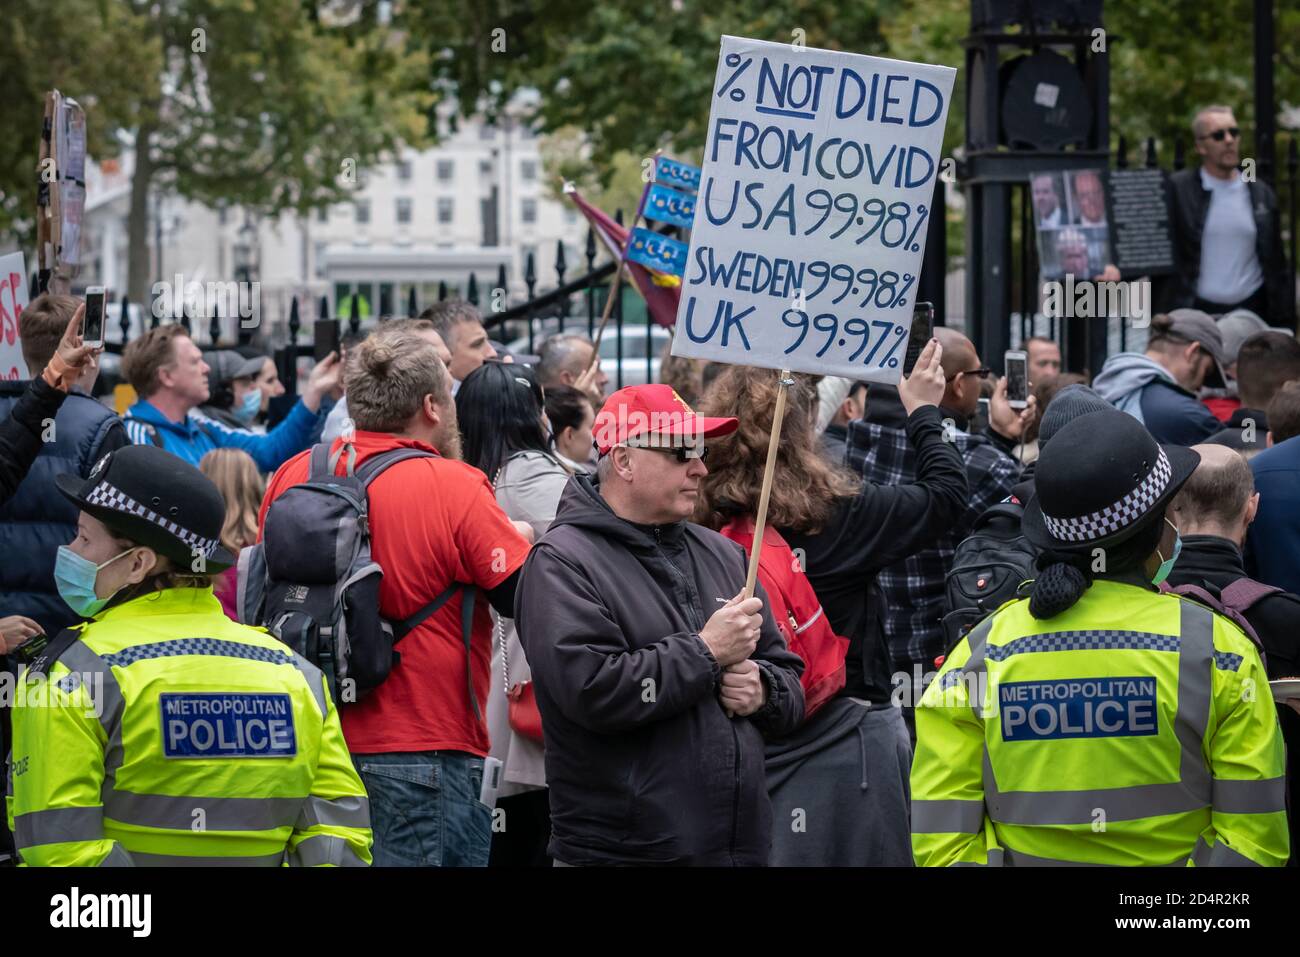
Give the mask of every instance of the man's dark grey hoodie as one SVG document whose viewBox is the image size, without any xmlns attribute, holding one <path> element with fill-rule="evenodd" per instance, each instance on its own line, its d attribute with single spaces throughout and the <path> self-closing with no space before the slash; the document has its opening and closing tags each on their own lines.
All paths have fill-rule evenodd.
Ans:
<svg viewBox="0 0 1300 957">
<path fill-rule="evenodd" d="M 744 587 L 745 551 L 713 531 L 687 522 L 658 526 L 636 525 L 615 516 L 587 476 L 569 479 L 554 520 L 525 563 L 516 597 L 516 626 L 531 669 L 544 728 L 552 829 L 551 856 L 572 865 L 633 864 L 766 865 L 770 852 L 772 823 L 764 770 L 764 736 L 779 737 L 797 728 L 803 717 L 802 661 L 786 647 L 768 609 L 765 593 L 761 636 L 753 658 L 760 666 L 768 698 L 763 708 L 748 718 L 728 718 L 717 697 L 721 669 L 698 634 L 711 615 Z"/>
</svg>

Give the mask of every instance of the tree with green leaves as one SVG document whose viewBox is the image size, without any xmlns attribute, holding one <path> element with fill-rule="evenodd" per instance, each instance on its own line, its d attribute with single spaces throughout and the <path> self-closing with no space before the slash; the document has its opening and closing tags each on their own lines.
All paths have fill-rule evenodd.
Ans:
<svg viewBox="0 0 1300 957">
<path fill-rule="evenodd" d="M 456 98 L 464 112 L 500 109 L 519 88 L 532 86 L 544 93 L 532 120 L 540 131 L 580 130 L 589 147 L 589 161 L 606 185 L 626 163 L 625 153 L 640 158 L 667 144 L 688 156 L 703 146 L 720 35 L 728 34 L 964 67 L 962 40 L 969 32 L 971 0 L 872 0 L 849 4 L 812 0 L 679 0 L 654 5 L 632 0 L 603 0 L 598 6 L 574 0 L 453 0 L 436 4 L 408 4 L 400 13 L 410 42 L 430 52 L 436 87 L 442 96 Z M 1105 5 L 1106 43 L 1111 59 L 1111 118 L 1114 142 L 1122 132 L 1133 146 L 1155 135 L 1167 165 L 1176 138 L 1190 145 L 1189 123 L 1196 107 L 1208 102 L 1230 102 L 1247 125 L 1248 147 L 1253 118 L 1252 1 L 1244 0 L 1194 5 L 1183 0 L 1115 0 Z M 1279 105 L 1300 106 L 1300 58 L 1285 40 L 1300 34 L 1300 6 L 1277 2 L 1275 89 Z M 962 144 L 965 125 L 964 72 L 961 68 L 949 114 L 945 153 Z"/>
<path fill-rule="evenodd" d="M 355 18 L 345 23 L 300 0 L 129 0 L 115 3 L 59 0 L 42 4 L 33 29 L 49 29 L 59 36 L 86 37 L 106 28 L 123 41 L 118 50 L 99 49 L 106 65 L 127 75 L 111 101 L 97 102 L 101 73 L 70 71 L 59 88 L 84 104 L 100 132 L 116 129 L 135 149 L 128 222 L 129 260 L 128 293 L 137 301 L 146 300 L 150 286 L 147 233 L 150 191 L 160 188 L 215 207 L 235 205 L 270 216 L 289 210 L 304 213 L 347 197 L 360 171 L 389 155 L 399 144 L 422 145 L 427 139 L 432 96 L 428 91 L 429 66 L 423 54 L 377 18 L 377 3 L 354 4 Z M 64 66 L 27 61 L 30 91 L 42 91 Z M 4 103 L 4 110 L 33 109 L 39 124 L 40 104 Z M 34 206 L 35 176 L 28 190 L 17 193 Z M 30 168 L 34 169 L 37 143 L 30 142 Z"/>
</svg>

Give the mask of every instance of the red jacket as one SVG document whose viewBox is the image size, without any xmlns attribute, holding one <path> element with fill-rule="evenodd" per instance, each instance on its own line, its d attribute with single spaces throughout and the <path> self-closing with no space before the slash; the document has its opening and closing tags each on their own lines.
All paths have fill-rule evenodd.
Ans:
<svg viewBox="0 0 1300 957">
<path fill-rule="evenodd" d="M 473 584 L 483 591 L 494 589 L 522 565 L 530 547 L 497 504 L 491 485 L 481 472 L 464 463 L 439 457 L 412 459 L 392 465 L 369 488 L 372 555 L 385 571 L 380 588 L 380 614 L 393 621 L 408 617 L 455 582 Z M 460 622 L 463 593 L 454 597 L 398 644 L 401 661 L 380 687 L 340 712 L 349 751 L 363 753 L 451 750 L 486 756 L 490 747 L 485 721 L 475 717 L 466 684 L 466 662 Z M 471 675 L 480 711 L 488 699 L 492 625 L 487 600 L 479 593 L 475 604 L 471 643 Z M 287 461 L 271 479 L 259 516 L 259 535 L 269 506 L 285 489 L 308 479 L 310 449 Z M 398 447 L 433 448 L 420 442 L 384 433 L 355 432 L 356 466 L 375 453 Z M 339 474 L 344 472 L 346 457 L 339 457 Z"/>
</svg>

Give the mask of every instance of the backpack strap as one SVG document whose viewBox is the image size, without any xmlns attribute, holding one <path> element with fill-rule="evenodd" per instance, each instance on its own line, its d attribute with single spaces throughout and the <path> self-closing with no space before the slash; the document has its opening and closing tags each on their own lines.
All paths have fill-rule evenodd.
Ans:
<svg viewBox="0 0 1300 957">
<path fill-rule="evenodd" d="M 1006 519 L 1018 526 L 1022 520 L 1025 510 L 1024 506 L 1018 503 L 1005 500 L 987 507 L 977 519 L 972 529 L 972 534 L 982 529 L 986 528 L 998 519 Z"/>
<path fill-rule="evenodd" d="M 467 684 L 470 701 L 474 709 L 475 716 L 481 720 L 481 711 L 474 691 L 472 677 L 471 641 L 476 587 L 454 581 L 450 586 L 429 603 L 405 619 L 392 623 L 394 645 L 437 611 L 458 592 L 464 593 L 461 614 L 461 631 L 467 657 Z"/>
<path fill-rule="evenodd" d="M 319 443 L 312 448 L 309 460 L 309 480 L 325 477 L 332 473 L 329 462 L 330 454 L 330 445 L 326 443 Z"/>
<path fill-rule="evenodd" d="M 1247 636 L 1256 647 L 1263 662 L 1267 668 L 1267 661 L 1263 644 L 1258 635 L 1239 609 L 1216 597 L 1205 589 L 1195 584 L 1187 583 L 1168 589 L 1170 593 L 1193 600 L 1211 609 L 1236 624 Z M 1162 591 L 1165 583 L 1162 583 Z"/>
<path fill-rule="evenodd" d="M 403 461 L 416 458 L 435 458 L 439 457 L 436 453 L 408 447 L 403 447 L 386 451 L 370 457 L 355 471 L 355 475 L 359 478 L 367 489 L 374 480 L 391 466 Z"/>
<path fill-rule="evenodd" d="M 80 638 L 80 628 L 66 628 L 61 631 L 52 639 L 47 642 L 38 651 L 35 647 L 31 651 L 37 655 L 32 659 L 28 670 L 30 674 L 34 674 L 46 677 L 54 662 L 58 660 L 67 649 Z M 19 658 L 26 657 L 19 648 Z"/>
<path fill-rule="evenodd" d="M 1220 591 L 1221 599 L 1224 604 L 1244 614 L 1248 610 L 1258 601 L 1271 594 L 1283 592 L 1281 588 L 1263 583 L 1247 577 L 1243 577 L 1234 581 Z"/>
</svg>

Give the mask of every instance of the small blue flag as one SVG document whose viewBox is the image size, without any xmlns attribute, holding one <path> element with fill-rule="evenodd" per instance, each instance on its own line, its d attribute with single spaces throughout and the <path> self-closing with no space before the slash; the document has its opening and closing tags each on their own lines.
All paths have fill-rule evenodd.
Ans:
<svg viewBox="0 0 1300 957">
<path fill-rule="evenodd" d="M 657 161 L 656 168 L 655 181 L 677 188 L 697 192 L 701 182 L 701 168 L 675 161 L 661 155 Z"/>
<path fill-rule="evenodd" d="M 656 183 L 651 185 L 644 212 L 646 219 L 690 229 L 693 225 L 696 197 Z"/>
<path fill-rule="evenodd" d="M 626 255 L 626 259 L 656 271 L 683 277 L 686 268 L 689 246 L 685 243 L 643 228 L 635 228 L 630 235 Z"/>
</svg>

